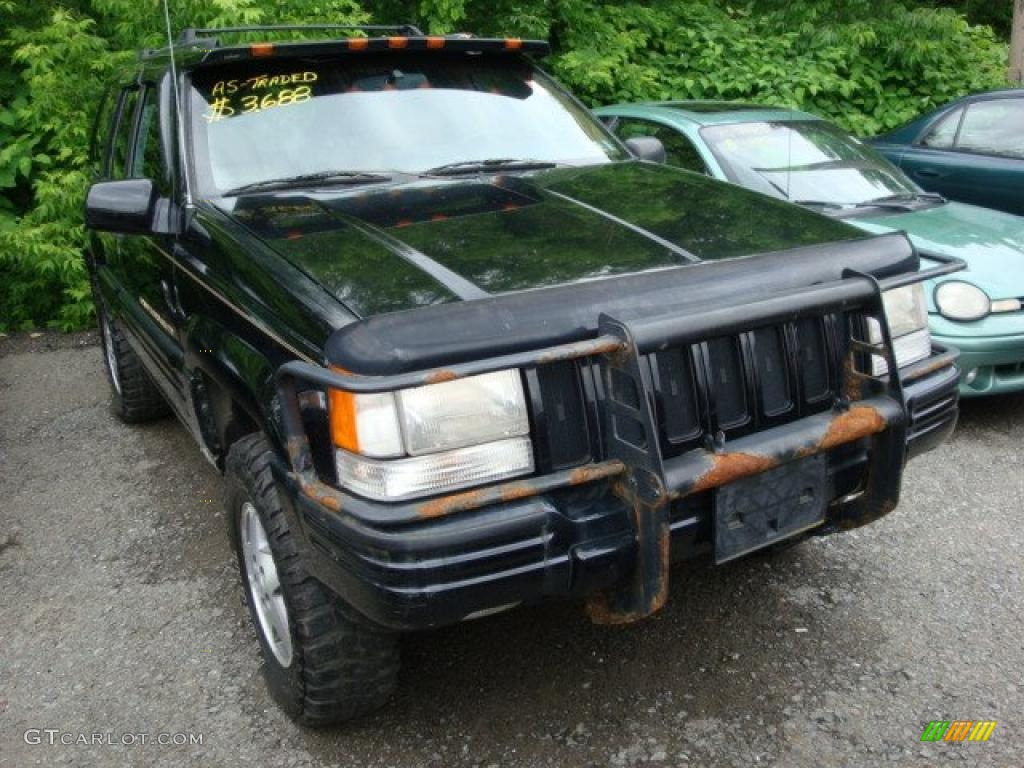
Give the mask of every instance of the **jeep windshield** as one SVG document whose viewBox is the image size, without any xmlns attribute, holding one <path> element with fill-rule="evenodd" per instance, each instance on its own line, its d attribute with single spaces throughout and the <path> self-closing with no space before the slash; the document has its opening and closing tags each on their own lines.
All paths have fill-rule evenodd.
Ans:
<svg viewBox="0 0 1024 768">
<path fill-rule="evenodd" d="M 919 188 L 871 147 L 847 134 L 837 127 L 820 120 L 799 120 L 724 124 L 702 128 L 701 135 L 731 181 L 767 194 L 807 205 L 865 207 L 936 203 L 936 199 L 924 199 Z"/>
<path fill-rule="evenodd" d="M 402 174 L 418 175 L 443 169 L 443 173 L 518 172 L 564 164 L 592 166 L 629 157 L 603 127 L 547 77 L 524 60 L 501 57 L 409 53 L 335 58 L 291 58 L 195 70 L 191 78 L 190 109 L 197 186 L 201 194 L 220 194 L 241 189 L 256 190 L 270 186 L 377 183 Z"/>
</svg>

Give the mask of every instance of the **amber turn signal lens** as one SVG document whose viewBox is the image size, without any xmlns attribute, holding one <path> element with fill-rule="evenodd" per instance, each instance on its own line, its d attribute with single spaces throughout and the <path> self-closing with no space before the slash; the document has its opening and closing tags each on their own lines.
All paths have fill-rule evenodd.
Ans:
<svg viewBox="0 0 1024 768">
<path fill-rule="evenodd" d="M 250 50 L 252 57 L 265 57 L 273 55 L 274 51 L 274 43 L 257 43 L 251 45 Z"/>
<path fill-rule="evenodd" d="M 332 438 L 335 445 L 357 453 L 359 449 L 358 431 L 356 421 L 355 396 L 350 393 L 331 388 L 328 392 L 329 421 Z"/>
<path fill-rule="evenodd" d="M 354 453 L 376 458 L 393 458 L 404 454 L 395 398 L 394 393 L 355 394 L 335 389 L 328 389 L 328 421 L 333 443 L 338 447 Z M 332 367 L 333 371 L 344 375 L 349 373 L 338 367 Z"/>
</svg>

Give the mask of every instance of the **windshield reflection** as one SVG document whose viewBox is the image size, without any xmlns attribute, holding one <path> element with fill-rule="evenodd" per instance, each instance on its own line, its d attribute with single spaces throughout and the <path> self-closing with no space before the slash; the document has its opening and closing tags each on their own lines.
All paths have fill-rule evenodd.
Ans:
<svg viewBox="0 0 1024 768">
<path fill-rule="evenodd" d="M 920 189 L 872 148 L 827 122 L 802 120 L 728 124 L 704 127 L 700 133 L 731 181 L 770 195 L 796 201 L 810 200 L 839 205 L 855 205 L 895 196 L 919 194 Z"/>
<path fill-rule="evenodd" d="M 219 191 L 325 171 L 414 174 L 456 163 L 497 158 L 559 164 L 590 165 L 626 159 L 626 154 L 600 123 L 525 60 L 433 54 L 370 55 L 356 59 L 291 59 L 217 67 L 193 73 L 190 99 L 193 137 L 200 187 Z"/>
</svg>

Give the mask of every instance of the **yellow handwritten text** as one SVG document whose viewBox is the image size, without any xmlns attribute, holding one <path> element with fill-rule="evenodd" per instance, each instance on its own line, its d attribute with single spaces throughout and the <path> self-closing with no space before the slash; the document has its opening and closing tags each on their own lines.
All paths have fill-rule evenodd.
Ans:
<svg viewBox="0 0 1024 768">
<path fill-rule="evenodd" d="M 307 86 L 300 86 L 294 89 L 283 89 L 276 94 L 272 92 L 264 94 L 260 97 L 256 95 L 243 96 L 241 101 L 243 114 L 305 102 L 311 98 L 311 88 Z"/>
<path fill-rule="evenodd" d="M 316 82 L 318 78 L 318 73 L 313 71 L 305 71 L 292 73 L 276 75 L 261 74 L 244 80 L 232 79 L 219 81 L 214 84 L 211 90 L 211 96 L 217 96 L 231 95 L 241 90 L 265 90 L 295 84 Z"/>
</svg>

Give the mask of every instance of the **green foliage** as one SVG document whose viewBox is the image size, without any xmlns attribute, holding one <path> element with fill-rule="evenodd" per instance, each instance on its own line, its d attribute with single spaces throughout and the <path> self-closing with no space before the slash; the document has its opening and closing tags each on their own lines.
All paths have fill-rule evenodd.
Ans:
<svg viewBox="0 0 1024 768">
<path fill-rule="evenodd" d="M 932 107 L 964 93 L 1005 84 L 1006 48 L 987 27 L 971 26 L 958 11 L 980 14 L 987 5 L 975 0 L 869 2 L 864 0 L 750 0 L 732 6 L 720 0 L 594 2 L 589 0 L 379 0 L 371 4 L 347 0 L 171 0 L 172 27 L 301 22 L 416 22 L 435 33 L 462 31 L 550 38 L 556 52 L 545 65 L 590 105 L 619 101 L 688 98 L 739 99 L 801 107 L 829 116 L 857 133 L 870 134 L 891 128 Z M 0 0 L 0 153 L 0 329 L 50 324 L 68 329 L 86 325 L 92 318 L 91 296 L 82 257 L 85 241 L 80 210 L 90 174 L 87 158 L 95 106 L 112 73 L 141 47 L 164 44 L 162 4 L 157 0 L 44 0 L 28 3 Z"/>
<path fill-rule="evenodd" d="M 675 99 L 728 99 L 800 107 L 828 116 L 856 133 L 868 135 L 896 127 L 923 111 L 969 92 L 1005 85 L 1007 50 L 988 27 L 971 26 L 956 10 L 860 0 L 820 0 L 800 2 L 768 0 L 732 6 L 714 0 L 590 3 L 579 0 L 539 0 L 535 2 L 457 2 L 441 0 L 419 3 L 429 21 L 435 18 L 433 6 L 443 8 L 444 28 L 463 27 L 496 33 L 512 32 L 550 37 L 557 51 L 547 65 L 567 85 L 591 105 L 623 101 Z M 457 5 L 464 8 L 464 18 L 452 20 L 451 9 Z"/>
<path fill-rule="evenodd" d="M 85 160 L 92 115 L 89 105 L 116 57 L 107 55 L 107 42 L 94 34 L 94 22 L 56 9 L 45 24 L 31 29 L 15 28 L 9 39 L 11 61 L 20 71 L 22 86 L 0 112 L 0 124 L 5 140 L 0 155 L 0 183 L 3 217 L 0 221 L 0 307 L 3 326 L 24 327 L 49 319 L 66 328 L 80 326 L 90 318 L 89 293 L 82 256 L 83 232 L 81 224 L 82 195 L 87 183 Z"/>
<path fill-rule="evenodd" d="M 1012 2 L 1007 2 L 988 0 L 936 0 L 932 3 L 928 0 L 921 0 L 918 4 L 922 6 L 945 6 L 965 15 L 970 23 L 990 26 L 1003 39 L 1009 39 L 1013 10 Z"/>
<path fill-rule="evenodd" d="M 0 23 L 9 33 L 0 43 L 0 329 L 25 328 L 46 324 L 69 330 L 90 324 L 94 313 L 83 257 L 85 238 L 81 212 L 90 173 L 87 160 L 96 107 L 113 73 L 142 47 L 158 47 L 167 44 L 162 5 L 156 0 L 94 0 L 60 5 L 54 2 L 18 3 L 0 1 Z M 315 19 L 336 22 L 367 22 L 370 16 L 353 0 L 299 0 L 270 4 L 256 0 L 171 0 L 172 27 L 301 22 Z"/>
</svg>

